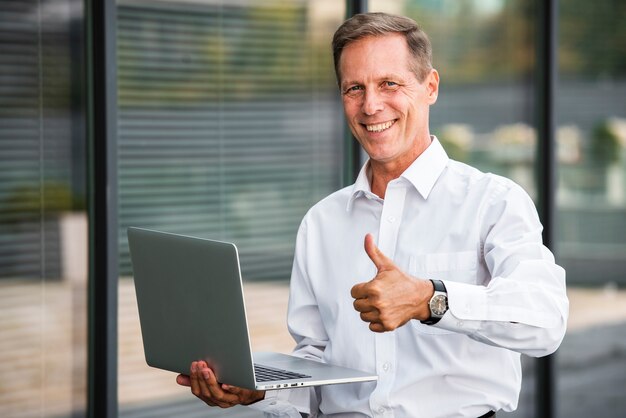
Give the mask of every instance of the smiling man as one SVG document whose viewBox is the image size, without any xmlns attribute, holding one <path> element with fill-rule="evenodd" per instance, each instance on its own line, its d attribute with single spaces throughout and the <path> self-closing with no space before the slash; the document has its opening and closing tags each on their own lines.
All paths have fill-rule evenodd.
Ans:
<svg viewBox="0 0 626 418">
<path fill-rule="evenodd" d="M 333 38 L 335 68 L 348 124 L 369 157 L 354 184 L 327 197 L 308 211 L 299 229 L 290 288 L 288 327 L 296 342 L 296 355 L 378 373 L 379 381 L 260 393 L 219 384 L 204 362 L 194 363 L 190 376 L 179 376 L 178 381 L 209 405 L 253 404 L 254 408 L 276 415 L 319 414 L 336 417 L 490 417 L 500 410 L 513 411 L 517 406 L 521 382 L 520 353 L 538 357 L 555 352 L 564 336 L 568 313 L 564 270 L 555 264 L 553 255 L 541 243 L 541 227 L 531 198 L 515 183 L 449 159 L 441 144 L 429 131 L 429 108 L 438 100 L 439 74 L 432 68 L 430 41 L 412 19 L 380 13 L 360 14 L 344 22 Z"/>
<path fill-rule="evenodd" d="M 346 118 L 353 133 L 370 157 L 369 167 L 372 171 L 372 191 L 382 198 L 388 182 L 400 176 L 430 144 L 429 125 L 429 107 L 437 101 L 439 78 L 438 73 L 428 65 L 428 71 L 420 70 L 417 74 L 410 64 L 414 59 L 407 47 L 407 41 L 404 35 L 394 33 L 384 36 L 366 37 L 348 44 L 343 49 L 340 56 L 337 74 L 341 90 Z"/>
</svg>

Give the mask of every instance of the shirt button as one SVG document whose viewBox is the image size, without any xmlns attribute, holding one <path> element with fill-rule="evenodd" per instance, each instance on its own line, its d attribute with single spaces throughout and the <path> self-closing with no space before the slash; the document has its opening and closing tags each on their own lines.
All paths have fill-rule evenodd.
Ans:
<svg viewBox="0 0 626 418">
<path fill-rule="evenodd" d="M 464 321 L 458 321 L 457 324 L 458 327 L 462 327 L 464 323 L 462 322 Z"/>
<path fill-rule="evenodd" d="M 397 219 L 393 216 L 389 216 L 387 219 L 389 223 L 394 223 L 396 220 Z"/>
<path fill-rule="evenodd" d="M 391 369 L 391 364 L 387 362 L 383 364 L 383 369 L 386 373 L 387 372 Z"/>
<path fill-rule="evenodd" d="M 384 407 L 380 407 L 378 410 L 379 415 L 380 414 L 384 414 L 385 413 L 385 409 Z"/>
</svg>

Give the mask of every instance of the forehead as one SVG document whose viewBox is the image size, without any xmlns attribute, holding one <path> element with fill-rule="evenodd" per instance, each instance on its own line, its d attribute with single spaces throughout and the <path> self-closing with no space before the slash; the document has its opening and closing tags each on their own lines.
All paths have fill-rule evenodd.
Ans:
<svg viewBox="0 0 626 418">
<path fill-rule="evenodd" d="M 347 45 L 342 52 L 339 64 L 340 73 L 342 82 L 353 79 L 374 78 L 388 74 L 401 74 L 412 73 L 410 66 L 410 55 L 407 43 L 405 37 L 401 34 L 390 34 L 378 36 L 369 36 L 353 42 Z"/>
</svg>

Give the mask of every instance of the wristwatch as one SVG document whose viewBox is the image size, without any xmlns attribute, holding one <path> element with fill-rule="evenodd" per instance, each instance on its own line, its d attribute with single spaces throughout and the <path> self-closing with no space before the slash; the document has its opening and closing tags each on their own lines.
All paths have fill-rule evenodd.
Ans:
<svg viewBox="0 0 626 418">
<path fill-rule="evenodd" d="M 430 279 L 434 287 L 434 293 L 432 297 L 429 302 L 430 313 L 430 317 L 426 320 L 421 322 L 427 325 L 433 325 L 437 323 L 444 315 L 448 309 L 448 299 L 447 292 L 445 286 L 443 282 L 439 280 L 434 280 Z"/>
</svg>

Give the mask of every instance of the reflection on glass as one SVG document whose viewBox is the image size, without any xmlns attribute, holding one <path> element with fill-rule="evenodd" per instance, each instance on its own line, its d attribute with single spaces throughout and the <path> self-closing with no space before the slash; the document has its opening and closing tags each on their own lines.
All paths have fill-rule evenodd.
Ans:
<svg viewBox="0 0 626 418">
<path fill-rule="evenodd" d="M 0 359 L 0 417 L 64 417 L 85 415 L 86 398 L 86 304 L 87 272 L 87 221 L 85 213 L 85 150 L 84 122 L 80 108 L 81 93 L 80 57 L 76 54 L 82 42 L 82 33 L 76 29 L 82 26 L 81 10 L 70 0 L 0 2 L 0 169 Z"/>
<path fill-rule="evenodd" d="M 287 280 L 290 276 L 296 230 L 307 208 L 341 186 L 343 153 L 341 109 L 331 62 L 330 41 L 344 14 L 342 2 L 251 1 L 196 1 L 118 1 L 118 61 L 120 221 L 120 365 L 119 396 L 122 416 L 130 416 L 140 410 L 158 414 L 158 405 L 167 397 L 180 397 L 181 405 L 172 400 L 177 416 L 190 415 L 193 408 L 208 409 L 174 382 L 174 374 L 146 367 L 142 349 L 126 237 L 127 226 L 139 226 L 235 242 L 240 251 L 254 349 L 290 350 L 293 346 L 285 326 Z"/>
<path fill-rule="evenodd" d="M 622 347 L 626 346 L 626 208 L 626 62 L 623 21 L 626 16 L 626 5 L 622 2 L 602 0 L 591 5 L 579 0 L 559 1 L 559 77 L 557 107 L 559 138 L 564 149 L 560 159 L 558 205 L 558 256 L 567 270 L 570 298 L 570 317 L 568 331 L 558 355 L 558 416 L 566 417 L 600 416 L 610 418 L 622 417 L 626 408 L 624 394 L 626 367 Z"/>
</svg>

